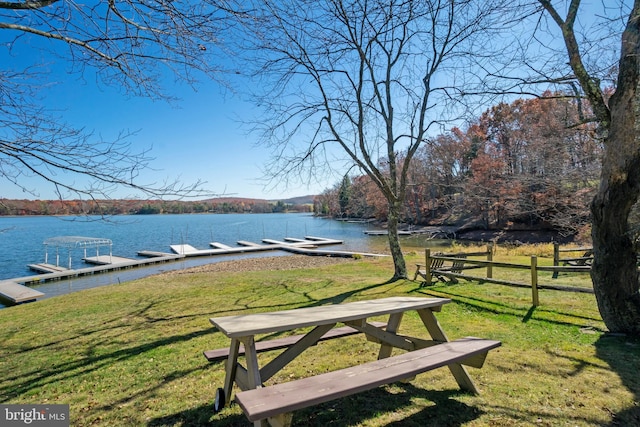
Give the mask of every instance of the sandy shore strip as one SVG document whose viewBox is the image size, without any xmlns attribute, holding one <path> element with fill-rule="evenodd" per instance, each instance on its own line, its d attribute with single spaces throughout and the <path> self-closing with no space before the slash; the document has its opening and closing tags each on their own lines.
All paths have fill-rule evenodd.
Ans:
<svg viewBox="0 0 640 427">
<path fill-rule="evenodd" d="M 173 275 L 221 272 L 263 271 L 284 270 L 321 267 L 322 266 L 353 262 L 355 259 L 340 257 L 329 257 L 298 255 L 292 255 L 288 256 L 260 257 L 218 262 L 210 264 L 188 268 L 183 270 L 170 271 L 162 273 L 164 275 Z"/>
</svg>

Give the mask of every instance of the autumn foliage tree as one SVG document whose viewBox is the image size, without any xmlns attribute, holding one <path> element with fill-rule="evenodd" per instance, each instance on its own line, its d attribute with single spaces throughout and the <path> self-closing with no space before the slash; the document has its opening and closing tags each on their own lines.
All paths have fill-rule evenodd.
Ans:
<svg viewBox="0 0 640 427">
<path fill-rule="evenodd" d="M 464 219 L 467 226 L 490 228 L 504 228 L 510 226 L 549 228 L 568 235 L 574 235 L 588 224 L 588 200 L 594 193 L 600 158 L 601 146 L 595 137 L 593 125 L 580 122 L 580 111 L 588 110 L 588 104 L 580 105 L 570 94 L 546 92 L 535 98 L 517 99 L 510 103 L 500 103 L 490 108 L 464 128 L 454 127 L 449 132 L 438 135 L 420 148 L 411 163 L 402 220 L 410 224 L 425 224 L 431 221 L 443 222 Z M 362 196 L 359 205 L 372 206 L 374 202 Z M 359 198 L 352 190 L 352 199 Z"/>
<path fill-rule="evenodd" d="M 599 169 L 600 147 L 595 137 L 593 125 L 581 123 L 579 115 L 580 110 L 586 108 L 568 94 L 545 92 L 539 98 L 519 99 L 509 104 L 501 103 L 489 109 L 480 117 L 478 125 L 486 135 L 484 154 L 493 153 L 492 158 L 501 160 L 502 165 L 492 165 L 492 175 L 499 171 L 502 175 L 500 180 L 493 183 L 494 190 L 503 200 L 498 204 L 511 221 L 536 224 L 545 223 L 552 227 L 569 234 L 574 233 L 588 221 L 587 198 L 593 193 L 595 180 Z M 472 167 L 473 174 L 482 176 L 489 173 L 486 167 L 479 164 L 480 152 Z M 485 167 L 485 172 L 475 171 L 478 167 Z"/>
<path fill-rule="evenodd" d="M 488 74 L 483 90 L 495 93 L 533 93 L 542 85 L 569 88 L 577 104 L 578 122 L 558 109 L 551 116 L 565 124 L 585 125 L 591 122 L 593 127 L 576 137 L 564 132 L 557 134 L 544 131 L 549 122 L 530 122 L 525 131 L 536 131 L 542 138 L 523 134 L 511 124 L 498 129 L 493 142 L 498 150 L 488 151 L 491 155 L 502 155 L 504 172 L 530 193 L 538 204 L 528 204 L 538 210 L 538 206 L 544 207 L 544 215 L 559 218 L 566 224 L 583 220 L 583 216 L 572 217 L 572 213 L 557 209 L 553 204 L 555 200 L 563 201 L 575 194 L 587 199 L 595 160 L 599 154 L 595 143 L 588 138 L 588 133 L 595 131 L 603 149 L 597 187 L 590 206 L 594 261 L 591 274 L 599 310 L 610 331 L 629 333 L 636 336 L 640 333 L 640 273 L 637 267 L 637 230 L 634 209 L 640 198 L 640 142 L 638 120 L 640 103 L 640 1 L 607 1 L 597 2 L 537 0 L 515 4 L 523 13 L 512 44 L 505 43 L 503 55 L 495 57 Z M 560 173 L 565 176 L 567 164 L 571 165 L 570 185 L 555 185 L 548 177 Z M 584 101 L 589 103 L 589 111 L 580 110 Z M 556 145 L 546 145 L 545 140 L 556 141 Z M 503 115 L 501 108 L 497 108 L 494 115 Z"/>
</svg>

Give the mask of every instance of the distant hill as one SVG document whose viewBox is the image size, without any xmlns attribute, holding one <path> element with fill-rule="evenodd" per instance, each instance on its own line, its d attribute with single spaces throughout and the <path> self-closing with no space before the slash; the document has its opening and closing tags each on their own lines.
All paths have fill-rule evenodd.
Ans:
<svg viewBox="0 0 640 427">
<path fill-rule="evenodd" d="M 221 197 L 198 201 L 144 200 L 116 199 L 87 201 L 81 200 L 10 200 L 0 198 L 0 216 L 13 215 L 111 215 L 130 214 L 170 214 L 193 213 L 273 213 L 294 211 L 301 212 L 311 212 L 313 208 L 314 195 L 308 195 L 294 198 L 273 200 L 235 197 Z"/>
<path fill-rule="evenodd" d="M 271 201 L 264 199 L 247 198 L 239 197 L 217 197 L 208 199 L 199 200 L 199 202 L 206 203 L 237 203 L 241 202 L 248 203 L 268 203 Z"/>
<path fill-rule="evenodd" d="M 292 205 L 298 204 L 302 205 L 303 204 L 313 204 L 314 200 L 316 196 L 314 195 L 307 195 L 306 196 L 302 196 L 281 200 L 283 203 L 290 204 L 294 204 Z"/>
<path fill-rule="evenodd" d="M 279 201 L 286 204 L 299 205 L 308 204 L 312 204 L 316 196 L 314 195 L 307 195 L 285 199 L 257 199 L 253 198 L 233 197 L 220 197 L 203 200 L 201 202 L 214 203 L 236 203 L 240 202 L 251 203 L 275 203 Z"/>
</svg>

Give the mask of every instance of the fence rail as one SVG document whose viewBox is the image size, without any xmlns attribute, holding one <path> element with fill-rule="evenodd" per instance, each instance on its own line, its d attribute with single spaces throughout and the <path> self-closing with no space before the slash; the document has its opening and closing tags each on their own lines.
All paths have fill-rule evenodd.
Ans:
<svg viewBox="0 0 640 427">
<path fill-rule="evenodd" d="M 593 293 L 593 288 L 587 288 L 559 285 L 539 284 L 538 272 L 542 271 L 551 272 L 555 275 L 560 272 L 587 273 L 591 270 L 590 265 L 538 266 L 538 256 L 531 256 L 530 265 L 492 261 L 493 248 L 489 246 L 486 252 L 451 254 L 432 254 L 429 248 L 425 249 L 425 264 L 418 264 L 414 280 L 419 276 L 423 277 L 426 283 L 432 284 L 434 276 L 444 281 L 446 277 L 455 282 L 459 278 L 463 279 L 531 289 L 532 293 L 532 305 L 539 306 L 539 289 L 587 293 Z M 531 283 L 517 282 L 493 278 L 493 267 L 500 268 L 531 270 Z M 486 268 L 486 277 L 473 276 L 463 273 L 464 270 Z M 470 259 L 469 256 L 486 256 L 487 260 Z"/>
</svg>

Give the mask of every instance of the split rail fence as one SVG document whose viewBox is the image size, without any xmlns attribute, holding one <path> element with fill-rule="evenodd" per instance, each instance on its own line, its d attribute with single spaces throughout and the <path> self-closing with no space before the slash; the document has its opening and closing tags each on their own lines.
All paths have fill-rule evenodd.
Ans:
<svg viewBox="0 0 640 427">
<path fill-rule="evenodd" d="M 425 249 L 425 264 L 417 264 L 417 269 L 414 277 L 415 281 L 419 275 L 423 278 L 426 284 L 432 284 L 434 279 L 444 281 L 457 282 L 458 279 L 491 283 L 515 287 L 530 288 L 532 293 L 532 306 L 539 306 L 539 290 L 543 289 L 548 290 L 588 293 L 594 293 L 592 288 L 544 284 L 539 283 L 539 272 L 552 272 L 554 278 L 559 273 L 588 273 L 591 269 L 590 265 L 564 265 L 542 266 L 538 265 L 538 256 L 531 256 L 530 265 L 493 261 L 493 247 L 489 245 L 486 251 L 469 253 L 445 254 L 432 254 L 429 248 Z M 530 283 L 518 282 L 493 278 L 493 268 L 521 269 L 530 270 Z M 464 273 L 467 269 L 486 269 L 485 277 L 473 276 Z M 486 257 L 486 259 L 471 259 L 471 257 Z M 561 258 L 558 263 L 562 262 Z"/>
</svg>

